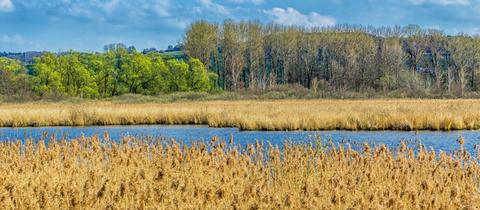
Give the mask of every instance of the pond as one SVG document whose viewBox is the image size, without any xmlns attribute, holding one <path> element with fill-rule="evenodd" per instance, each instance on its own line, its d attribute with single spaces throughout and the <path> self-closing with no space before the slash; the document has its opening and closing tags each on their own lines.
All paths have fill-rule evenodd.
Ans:
<svg viewBox="0 0 480 210">
<path fill-rule="evenodd" d="M 50 127 L 28 128 L 0 128 L 0 141 L 10 141 L 30 139 L 42 139 L 42 137 L 51 137 L 71 139 L 83 136 L 91 136 L 96 135 L 103 136 L 104 132 L 108 132 L 110 138 L 117 141 L 126 136 L 133 136 L 142 137 L 147 136 L 156 137 L 173 138 L 178 142 L 189 144 L 194 141 L 207 141 L 216 135 L 222 139 L 227 140 L 233 137 L 235 143 L 242 145 L 254 143 L 258 140 L 274 144 L 281 145 L 286 141 L 290 141 L 294 143 L 312 143 L 319 138 L 325 141 L 332 141 L 335 143 L 348 143 L 355 148 L 364 143 L 368 143 L 372 145 L 384 144 L 392 148 L 396 147 L 400 141 L 404 140 L 412 147 L 417 147 L 419 142 L 423 144 L 428 148 L 449 152 L 460 149 L 457 141 L 461 135 L 465 140 L 465 146 L 469 151 L 473 152 L 476 145 L 480 143 L 480 131 L 459 131 L 447 132 L 425 131 L 414 132 L 396 131 L 362 131 L 358 132 L 352 131 L 299 131 L 289 132 L 277 131 L 273 132 L 269 131 L 241 131 L 236 128 L 211 128 L 204 126 L 178 126 L 156 125 L 143 126 L 101 126 L 79 127 Z"/>
</svg>

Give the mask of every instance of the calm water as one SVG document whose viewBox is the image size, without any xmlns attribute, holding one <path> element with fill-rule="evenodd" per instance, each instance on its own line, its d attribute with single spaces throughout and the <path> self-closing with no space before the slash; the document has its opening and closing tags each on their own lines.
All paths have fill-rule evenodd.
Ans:
<svg viewBox="0 0 480 210">
<path fill-rule="evenodd" d="M 70 139 L 85 136 L 90 136 L 98 134 L 102 137 L 104 132 L 108 132 L 111 139 L 118 140 L 125 136 L 147 136 L 173 138 L 180 142 L 188 144 L 194 141 L 210 140 L 214 135 L 227 140 L 233 136 L 235 143 L 243 145 L 253 143 L 257 140 L 268 141 L 274 144 L 281 144 L 288 140 L 302 143 L 315 141 L 316 136 L 320 136 L 324 140 L 330 139 L 336 143 L 343 143 L 347 142 L 354 147 L 357 143 L 384 144 L 395 148 L 402 139 L 410 142 L 410 146 L 417 146 L 419 141 L 428 148 L 432 147 L 436 150 L 451 151 L 458 149 L 459 145 L 456 141 L 460 136 L 464 136 L 466 143 L 465 145 L 468 150 L 473 151 L 475 145 L 480 144 L 480 131 L 465 131 L 443 132 L 424 131 L 418 132 L 388 131 L 364 131 L 360 132 L 344 131 L 327 131 L 315 132 L 307 131 L 285 132 L 245 131 L 240 131 L 235 128 L 210 128 L 203 126 L 175 126 L 155 125 L 153 126 L 103 126 L 81 127 L 53 127 L 31 128 L 0 128 L 0 140 L 6 141 L 19 140 L 24 140 L 28 138 L 40 139 L 44 136 Z"/>
</svg>

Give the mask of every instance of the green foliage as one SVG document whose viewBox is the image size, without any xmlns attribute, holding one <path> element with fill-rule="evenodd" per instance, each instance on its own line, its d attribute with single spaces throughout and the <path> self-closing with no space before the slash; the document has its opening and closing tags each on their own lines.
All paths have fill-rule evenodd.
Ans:
<svg viewBox="0 0 480 210">
<path fill-rule="evenodd" d="M 107 97 L 112 95 L 113 87 L 114 82 L 115 84 L 115 56 L 113 52 L 109 51 L 104 54 L 98 55 L 93 54 L 89 54 L 82 56 L 82 61 L 86 66 L 92 73 L 93 78 L 97 87 L 98 96 L 103 97 Z"/>
<path fill-rule="evenodd" d="M 171 76 L 171 72 L 168 67 L 167 67 L 161 54 L 157 53 L 149 53 L 147 55 L 151 61 L 151 67 L 152 71 L 150 76 L 149 77 L 150 81 L 144 86 L 145 90 L 149 91 L 145 94 L 152 95 L 153 95 L 161 93 L 170 92 L 170 83 L 169 79 Z"/>
<path fill-rule="evenodd" d="M 209 73 L 203 64 L 199 59 L 190 59 L 189 61 L 191 74 L 189 80 L 189 87 L 190 85 L 192 91 L 196 91 L 205 92 L 210 90 L 214 88 L 214 86 L 216 79 L 216 74 L 210 73 L 212 72 Z"/>
<path fill-rule="evenodd" d="M 120 44 L 107 45 L 105 53 L 84 53 L 70 52 L 59 54 L 48 53 L 37 58 L 28 72 L 24 66 L 17 61 L 9 59 L 0 59 L 0 95 L 20 94 L 18 84 L 25 84 L 23 91 L 29 90 L 40 96 L 67 96 L 93 98 L 100 98 L 131 94 L 156 95 L 187 91 L 198 92 L 208 92 L 225 90 L 236 91 L 272 91 L 279 87 L 302 87 L 322 96 L 346 97 L 356 94 L 367 97 L 405 94 L 410 96 L 436 94 L 432 97 L 480 95 L 480 89 L 480 38 L 466 35 L 448 36 L 437 30 L 423 29 L 417 26 L 374 28 L 344 25 L 340 27 L 324 28 L 307 28 L 269 24 L 263 24 L 257 21 L 245 21 L 237 22 L 228 20 L 221 24 L 211 23 L 204 21 L 194 22 L 186 31 L 182 46 L 183 52 L 174 51 L 165 53 L 147 50 L 140 53 L 133 48 Z"/>
<path fill-rule="evenodd" d="M 4 96 L 1 98 L 11 98 L 9 97 L 18 98 L 20 97 L 27 98 L 31 95 L 31 89 L 30 89 L 32 81 L 33 81 L 31 76 L 26 74 L 26 69 L 19 61 L 11 59 L 0 57 L 0 95 Z"/>
<path fill-rule="evenodd" d="M 65 89 L 62 82 L 62 77 L 61 73 L 57 70 L 59 67 L 59 63 L 57 57 L 51 53 L 47 53 L 42 56 L 35 59 L 35 64 L 33 65 L 34 73 L 34 84 L 33 89 L 39 96 L 58 94 L 63 94 Z"/>
<path fill-rule="evenodd" d="M 170 89 L 169 87 L 170 92 L 187 91 L 190 89 L 187 79 L 189 72 L 189 65 L 183 61 L 177 60 L 173 60 L 173 59 L 167 61 L 167 65 L 170 71 L 170 77 L 168 78 L 170 82 Z"/>
<path fill-rule="evenodd" d="M 128 93 L 144 93 L 143 87 L 147 86 L 151 81 L 154 81 L 155 76 L 152 70 L 152 64 L 150 59 L 144 55 L 137 52 L 132 52 L 134 53 L 129 54 L 124 61 L 121 66 L 122 72 L 122 79 L 127 86 L 128 89 Z"/>
<path fill-rule="evenodd" d="M 65 94 L 69 96 L 78 96 L 82 97 L 93 98 L 98 96 L 98 90 L 93 76 L 91 70 L 87 69 L 86 65 L 80 61 L 80 55 L 76 53 L 70 53 L 59 57 L 59 71 L 62 77 L 62 83 L 65 90 Z"/>
<path fill-rule="evenodd" d="M 4 58 L 0 58 L 0 75 L 1 95 L 8 95 L 12 91 L 17 91 L 23 89 L 28 90 L 41 97 L 62 96 L 89 98 L 101 98 L 126 94 L 133 94 L 154 95 L 182 91 L 192 91 L 205 92 L 213 90 L 216 74 L 208 71 L 199 59 L 190 59 L 188 63 L 178 59 L 165 60 L 162 54 L 155 52 L 144 54 L 118 46 L 104 53 L 87 53 L 69 52 L 58 55 L 51 53 L 47 53 L 39 57 L 35 58 L 31 75 L 27 73 L 26 68 L 18 61 Z M 11 91 L 7 91 L 8 87 L 13 87 Z M 22 88 L 13 85 L 20 84 Z"/>
<path fill-rule="evenodd" d="M 3 74 L 7 74 L 7 73 L 11 74 L 11 73 L 15 74 L 25 69 L 19 61 L 7 58 L 0 57 L 0 72 Z"/>
<path fill-rule="evenodd" d="M 64 88 L 62 82 L 62 77 L 60 73 L 56 71 L 50 66 L 44 63 L 36 63 L 34 66 L 36 74 L 34 76 L 34 84 L 33 90 L 38 94 L 42 96 L 45 95 L 49 95 L 57 93 L 62 93 L 64 92 Z"/>
</svg>

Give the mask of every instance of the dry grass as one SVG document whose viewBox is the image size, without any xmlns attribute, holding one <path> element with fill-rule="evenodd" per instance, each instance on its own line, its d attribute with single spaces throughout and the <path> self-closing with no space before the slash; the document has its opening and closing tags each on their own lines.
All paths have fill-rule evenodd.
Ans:
<svg viewBox="0 0 480 210">
<path fill-rule="evenodd" d="M 5 209 L 283 209 L 287 208 L 300 209 L 460 209 L 472 209 L 480 207 L 480 168 L 477 160 L 463 150 L 451 155 L 421 149 L 417 154 L 402 144 L 393 152 L 384 146 L 373 148 L 366 146 L 362 152 L 353 151 L 348 147 L 312 145 L 295 145 L 287 144 L 280 150 L 271 146 L 249 145 L 244 150 L 215 139 L 210 143 L 186 146 L 154 139 L 126 139 L 121 143 L 102 141 L 97 137 L 69 141 L 53 141 L 46 146 L 42 141 L 35 143 L 0 143 L 0 208 Z"/>
<path fill-rule="evenodd" d="M 165 104 L 127 104 L 107 102 L 86 102 L 77 104 L 67 103 L 19 104 L 0 104 L 0 126 L 6 127 L 76 125 L 116 125 L 139 124 L 204 124 L 214 127 L 238 127 L 245 130 L 331 130 L 335 129 L 354 130 L 447 130 L 480 129 L 480 100 L 277 100 L 275 101 L 218 101 L 196 102 L 181 102 Z"/>
</svg>

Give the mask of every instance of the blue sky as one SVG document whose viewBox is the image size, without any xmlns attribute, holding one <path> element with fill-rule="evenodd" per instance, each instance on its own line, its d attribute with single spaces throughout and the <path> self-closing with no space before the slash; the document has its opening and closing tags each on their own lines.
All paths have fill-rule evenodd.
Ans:
<svg viewBox="0 0 480 210">
<path fill-rule="evenodd" d="M 255 19 L 264 22 L 275 22 L 288 25 L 325 26 L 344 23 L 383 26 L 417 24 L 425 27 L 441 29 L 450 34 L 462 32 L 476 34 L 480 32 L 480 0 L 0 0 L 0 51 L 17 51 L 38 50 L 61 51 L 59 50 L 101 51 L 104 44 L 119 42 L 135 46 L 139 49 L 154 47 L 162 49 L 181 40 L 185 29 L 192 21 L 202 19 L 219 22 L 227 18 L 238 20 Z"/>
</svg>

